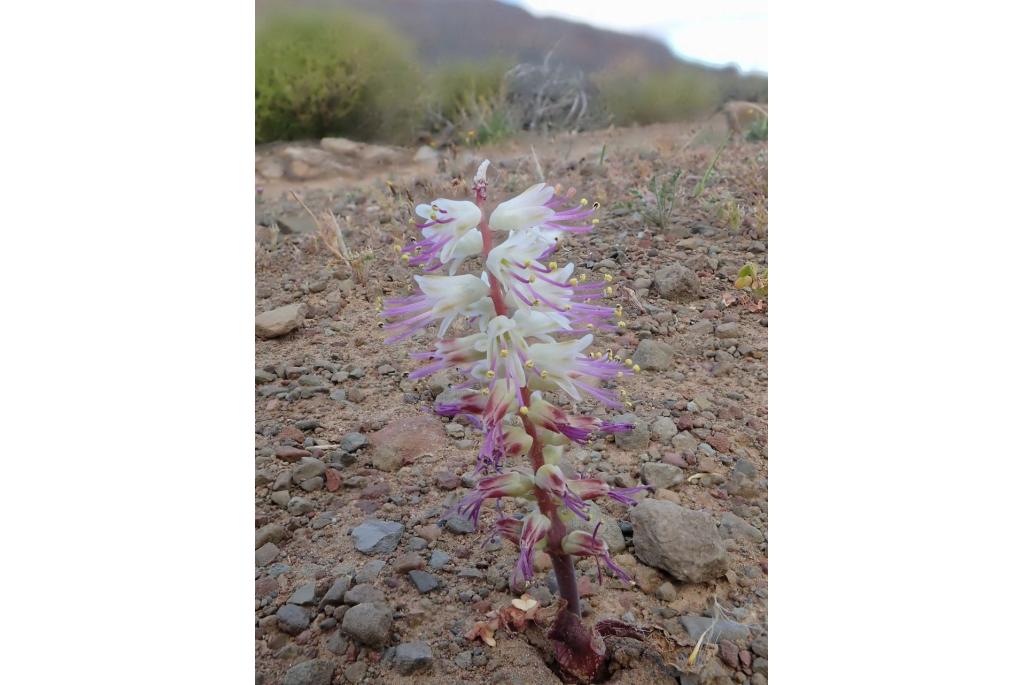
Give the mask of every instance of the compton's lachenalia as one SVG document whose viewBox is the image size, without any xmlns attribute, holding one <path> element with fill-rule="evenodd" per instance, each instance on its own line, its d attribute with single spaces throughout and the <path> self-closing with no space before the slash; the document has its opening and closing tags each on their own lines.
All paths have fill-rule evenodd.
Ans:
<svg viewBox="0 0 1024 685">
<path fill-rule="evenodd" d="M 574 194 L 540 183 L 486 213 L 488 161 L 483 162 L 474 180 L 475 202 L 441 199 L 415 207 L 423 238 L 401 249 L 403 261 L 423 268 L 427 275 L 414 277 L 420 292 L 384 303 L 390 342 L 403 340 L 437 323 L 437 338 L 432 349 L 411 355 L 424 364 L 409 376 L 418 379 L 449 369 L 467 376 L 455 400 L 436 404 L 436 412 L 448 416 L 466 415 L 485 432 L 477 462 L 478 486 L 453 509 L 478 525 L 485 502 L 517 497 L 530 503 L 529 513 L 520 519 L 499 511 L 492 535 L 511 541 L 520 551 L 509 583 L 514 588 L 532 577 L 536 550 L 549 553 L 566 609 L 578 617 L 580 613 L 572 556 L 591 556 L 628 583 L 630 578 L 614 562 L 599 532 L 601 518 L 593 514 L 589 501 L 605 495 L 623 504 L 636 504 L 632 496 L 646 488 L 612 488 L 603 481 L 565 473 L 561 467 L 563 450 L 572 442 L 585 444 L 596 434 L 629 430 L 633 426 L 572 414 L 545 399 L 545 394 L 560 391 L 576 402 L 589 396 L 614 409 L 623 406 L 608 383 L 639 370 L 609 354 L 587 354 L 596 330 L 615 330 L 621 324 L 622 308 L 601 303 L 613 293 L 610 276 L 590 281 L 585 274 L 576 275 L 574 263 L 559 265 L 553 255 L 566 234 L 593 231 L 597 203 L 573 202 Z M 482 274 L 454 275 L 465 260 L 480 255 L 487 268 Z M 446 337 L 459 317 L 467 320 L 473 332 L 459 337 Z M 507 234 L 502 243 L 493 246 L 493 231 Z"/>
</svg>

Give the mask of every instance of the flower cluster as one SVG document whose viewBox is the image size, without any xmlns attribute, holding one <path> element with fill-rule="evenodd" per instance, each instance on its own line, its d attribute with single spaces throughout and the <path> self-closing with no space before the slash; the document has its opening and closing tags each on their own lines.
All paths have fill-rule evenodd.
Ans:
<svg viewBox="0 0 1024 685">
<path fill-rule="evenodd" d="M 593 556 L 622 578 L 629 579 L 614 563 L 597 531 L 601 520 L 591 516 L 589 501 L 604 495 L 628 505 L 643 487 L 612 489 L 605 482 L 562 472 L 562 452 L 571 443 L 585 444 L 597 434 L 631 430 L 632 425 L 572 414 L 546 400 L 544 394 L 560 390 L 575 402 L 590 396 L 610 408 L 623 406 L 609 384 L 639 370 L 611 355 L 587 353 L 597 330 L 613 330 L 622 325 L 622 308 L 602 301 L 614 294 L 611 275 L 591 281 L 570 262 L 559 265 L 554 254 L 567 234 L 593 231 L 598 203 L 574 202 L 574 193 L 541 183 L 500 204 L 487 217 L 483 209 L 487 192 L 485 161 L 475 179 L 476 202 L 441 199 L 416 207 L 422 239 L 400 248 L 403 260 L 432 274 L 415 277 L 419 292 L 409 297 L 387 300 L 382 314 L 390 320 L 388 344 L 404 339 L 437 324 L 437 339 L 430 350 L 412 354 L 424 364 L 409 376 L 416 379 L 449 369 L 468 377 L 454 398 L 437 403 L 436 412 L 448 416 L 467 415 L 486 435 L 477 459 L 478 487 L 454 509 L 478 525 L 483 503 L 511 496 L 533 503 L 531 511 L 522 519 L 500 514 L 492 534 L 511 541 L 521 550 L 512 578 L 513 584 L 532 577 L 535 550 L 545 549 L 553 556 Z M 480 255 L 486 267 L 482 274 L 454 275 L 465 260 Z M 459 318 L 464 318 L 470 330 L 460 337 L 445 337 Z M 510 468 L 510 459 L 529 455 L 529 469 Z M 491 248 L 491 231 L 508 233 L 503 242 Z M 576 529 L 566 533 L 567 521 Z M 447 268 L 448 275 L 433 274 Z"/>
</svg>

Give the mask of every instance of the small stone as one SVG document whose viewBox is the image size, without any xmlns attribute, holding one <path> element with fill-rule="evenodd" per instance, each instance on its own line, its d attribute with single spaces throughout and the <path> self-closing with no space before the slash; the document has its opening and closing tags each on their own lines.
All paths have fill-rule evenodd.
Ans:
<svg viewBox="0 0 1024 685">
<path fill-rule="evenodd" d="M 326 642 L 326 649 L 337 656 L 344 656 L 349 648 L 349 642 L 340 631 L 332 633 Z"/>
<path fill-rule="evenodd" d="M 374 647 L 381 647 L 387 642 L 392 622 L 392 609 L 387 605 L 380 602 L 360 603 L 346 611 L 342 624 L 342 630 L 351 637 L 364 644 Z"/>
<path fill-rule="evenodd" d="M 309 501 L 304 498 L 296 496 L 290 499 L 287 505 L 287 509 L 290 514 L 294 516 L 298 516 L 313 511 L 314 505 Z"/>
<path fill-rule="evenodd" d="M 281 630 L 291 635 L 297 635 L 307 628 L 310 622 L 310 618 L 307 610 L 294 604 L 286 604 L 277 610 L 276 614 L 278 621 L 278 625 Z"/>
<path fill-rule="evenodd" d="M 440 550 L 435 549 L 432 553 L 428 563 L 428 565 L 432 568 L 438 569 L 444 567 L 450 559 L 450 556 L 446 553 Z"/>
<path fill-rule="evenodd" d="M 362 583 L 354 586 L 344 593 L 344 603 L 352 605 L 373 602 L 383 602 L 385 598 L 384 592 L 370 584 Z"/>
<path fill-rule="evenodd" d="M 437 473 L 435 476 L 435 482 L 438 488 L 442 490 L 448 491 L 456 489 L 460 484 L 460 480 L 458 476 L 449 471 L 445 470 Z"/>
<path fill-rule="evenodd" d="M 722 517 L 721 522 L 721 529 L 726 538 L 745 538 L 758 543 L 764 542 L 765 538 L 762 532 L 754 526 L 745 521 L 731 512 L 725 512 Z"/>
<path fill-rule="evenodd" d="M 658 462 L 646 462 L 641 468 L 641 475 L 644 483 L 659 489 L 663 488 L 668 489 L 685 482 L 685 473 L 679 468 L 670 464 Z"/>
<path fill-rule="evenodd" d="M 461 668 L 466 669 L 470 668 L 472 664 L 472 659 L 473 655 L 471 651 L 465 650 L 458 653 L 454 660 L 455 664 Z"/>
<path fill-rule="evenodd" d="M 255 317 L 255 327 L 256 335 L 262 338 L 275 338 L 286 334 L 294 330 L 303 324 L 305 318 L 306 306 L 300 303 L 295 303 L 264 312 Z"/>
<path fill-rule="evenodd" d="M 718 654 L 723 663 L 733 669 L 739 669 L 739 647 L 732 641 L 723 639 L 719 643 L 719 650 Z"/>
<path fill-rule="evenodd" d="M 321 659 L 317 659 L 297 664 L 290 668 L 281 681 L 281 685 L 331 685 L 335 667 L 333 662 Z"/>
<path fill-rule="evenodd" d="M 356 432 L 350 432 L 343 436 L 339 444 L 339 448 L 345 452 L 352 453 L 364 447 L 369 443 L 368 439 L 364 434 Z"/>
<path fill-rule="evenodd" d="M 333 389 L 329 394 L 329 398 L 332 400 L 340 403 L 344 403 L 347 399 L 347 392 L 343 389 Z"/>
<path fill-rule="evenodd" d="M 654 271 L 653 277 L 654 285 L 662 297 L 677 302 L 688 302 L 703 297 L 703 291 L 699 280 L 695 272 L 681 264 L 673 264 Z"/>
<path fill-rule="evenodd" d="M 361 683 L 366 673 L 368 666 L 366 661 L 357 661 L 345 667 L 344 673 L 346 680 L 350 683 Z"/>
<path fill-rule="evenodd" d="M 739 324 L 734 322 L 725 323 L 719 324 L 715 330 L 716 337 L 725 339 L 730 338 L 736 338 L 740 336 L 740 331 Z"/>
<path fill-rule="evenodd" d="M 300 484 L 301 489 L 307 492 L 314 492 L 323 489 L 324 485 L 324 478 L 318 476 L 318 477 L 311 478 L 303 481 Z"/>
<path fill-rule="evenodd" d="M 279 548 L 274 543 L 269 542 L 259 548 L 255 554 L 256 565 L 260 567 L 268 565 L 277 557 L 280 552 Z"/>
<path fill-rule="evenodd" d="M 420 551 L 424 549 L 428 546 L 428 542 L 424 538 L 418 537 L 412 537 L 409 541 L 407 546 L 410 551 Z"/>
<path fill-rule="evenodd" d="M 285 537 L 286 533 L 285 529 L 277 523 L 272 523 L 264 526 L 257 530 L 255 536 L 255 546 L 257 549 L 269 542 L 279 542 Z"/>
<path fill-rule="evenodd" d="M 290 492 L 286 490 L 282 490 L 271 493 L 270 498 L 272 502 L 282 507 L 286 507 L 291 497 Z"/>
<path fill-rule="evenodd" d="M 341 576 L 335 580 L 325 594 L 320 603 L 321 607 L 329 605 L 334 606 L 342 603 L 346 592 L 349 590 L 351 580 L 349 576 Z"/>
<path fill-rule="evenodd" d="M 700 442 L 693 434 L 688 431 L 683 431 L 676 434 L 671 440 L 671 444 L 673 448 L 685 454 L 693 454 L 697 449 Z"/>
<path fill-rule="evenodd" d="M 398 522 L 383 521 L 376 519 L 369 519 L 352 529 L 352 534 L 355 539 L 355 545 L 357 550 L 365 554 L 384 554 L 392 552 L 397 548 L 400 538 L 404 530 L 404 526 Z"/>
<path fill-rule="evenodd" d="M 415 672 L 429 670 L 433 663 L 433 655 L 430 647 L 426 642 L 419 641 L 399 644 L 395 651 L 394 662 L 396 670 L 403 675 L 409 675 Z"/>
<path fill-rule="evenodd" d="M 453 533 L 462 535 L 474 532 L 475 528 L 473 521 L 456 514 L 447 519 L 444 524 L 446 529 Z"/>
<path fill-rule="evenodd" d="M 409 552 L 400 556 L 393 562 L 396 571 L 402 573 L 417 569 L 422 569 L 424 565 L 424 561 L 420 555 L 415 552 Z"/>
<path fill-rule="evenodd" d="M 255 369 L 255 383 L 258 385 L 268 383 L 273 381 L 277 379 L 277 376 L 274 374 L 261 369 Z"/>
<path fill-rule="evenodd" d="M 650 429 L 653 436 L 656 441 L 662 444 L 669 445 L 672 439 L 678 432 L 675 421 L 671 418 L 662 416 L 655 419 L 651 424 Z"/>
<path fill-rule="evenodd" d="M 283 461 L 291 463 L 297 462 L 304 457 L 310 457 L 311 453 L 307 450 L 287 445 L 276 446 L 274 452 L 275 456 Z"/>
<path fill-rule="evenodd" d="M 673 348 L 668 344 L 648 338 L 640 342 L 632 357 L 634 363 L 642 369 L 649 370 L 667 370 L 672 366 Z"/>
<path fill-rule="evenodd" d="M 647 421 L 638 418 L 632 414 L 625 414 L 612 417 L 612 422 L 617 423 L 628 423 L 634 426 L 633 430 L 615 433 L 614 441 L 616 446 L 624 450 L 643 450 L 648 447 L 650 440 L 650 436 L 649 427 Z"/>
<path fill-rule="evenodd" d="M 659 586 L 655 592 L 655 596 L 660 600 L 667 603 L 675 600 L 677 596 L 677 592 L 672 583 L 666 581 Z"/>
<path fill-rule="evenodd" d="M 302 585 L 296 589 L 288 600 L 288 603 L 299 605 L 311 605 L 315 603 L 316 584 L 311 582 Z"/>
<path fill-rule="evenodd" d="M 417 570 L 413 570 L 408 573 L 410 579 L 421 594 L 425 594 L 435 589 L 439 586 L 439 580 L 434 576 L 426 572 Z"/>
<path fill-rule="evenodd" d="M 299 462 L 297 466 L 292 469 L 292 483 L 299 484 L 306 480 L 323 475 L 326 469 L 326 465 L 320 460 L 314 457 L 303 457 Z"/>
</svg>

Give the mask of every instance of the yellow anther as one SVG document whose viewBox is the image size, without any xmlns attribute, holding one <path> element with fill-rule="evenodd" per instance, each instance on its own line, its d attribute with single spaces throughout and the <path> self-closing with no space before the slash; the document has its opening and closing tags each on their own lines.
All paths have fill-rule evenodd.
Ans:
<svg viewBox="0 0 1024 685">
<path fill-rule="evenodd" d="M 538 306 L 540 303 L 539 299 L 536 299 L 532 301 L 531 306 Z"/>
<path fill-rule="evenodd" d="M 631 408 L 634 406 L 632 402 L 628 401 L 627 401 L 624 403 L 627 408 Z"/>
<path fill-rule="evenodd" d="M 595 327 L 593 323 L 589 323 L 585 325 L 588 329 L 593 330 Z"/>
<path fill-rule="evenodd" d="M 626 327 L 626 323 L 624 320 L 620 320 L 617 325 L 621 328 L 625 328 Z"/>
<path fill-rule="evenodd" d="M 504 358 L 508 357 L 509 353 L 508 349 L 501 349 L 500 351 L 500 355 L 503 359 Z"/>
<path fill-rule="evenodd" d="M 562 307 L 563 311 L 571 311 L 572 307 L 572 305 L 571 304 L 567 304 Z"/>
<path fill-rule="evenodd" d="M 403 254 L 401 258 L 404 262 L 406 262 L 410 261 L 410 255 L 408 254 Z"/>
<path fill-rule="evenodd" d="M 614 277 L 610 274 L 605 274 L 603 279 L 607 282 L 612 282 Z"/>
<path fill-rule="evenodd" d="M 631 358 L 627 358 L 625 361 L 625 365 L 630 366 L 632 366 L 634 362 L 633 361 Z"/>
<path fill-rule="evenodd" d="M 536 282 L 536 276 L 535 274 L 531 274 L 528 280 L 529 280 L 530 283 L 532 283 Z"/>
<path fill-rule="evenodd" d="M 540 374 L 541 378 L 547 378 L 548 376 L 549 375 L 547 370 L 543 370 Z"/>
<path fill-rule="evenodd" d="M 614 290 L 612 286 L 607 286 L 604 290 L 605 295 L 610 296 L 613 294 Z"/>
<path fill-rule="evenodd" d="M 393 246 L 393 249 L 397 252 L 401 252 L 402 248 L 402 245 L 397 243 Z"/>
<path fill-rule="evenodd" d="M 492 370 L 488 370 L 485 375 L 489 379 L 491 379 L 495 377 L 495 372 Z"/>
<path fill-rule="evenodd" d="M 533 368 L 535 364 L 533 360 L 528 360 L 524 363 L 524 367 L 528 369 Z"/>
<path fill-rule="evenodd" d="M 586 282 L 588 278 L 588 275 L 585 273 L 579 277 L 579 280 L 582 282 Z"/>
<path fill-rule="evenodd" d="M 490 392 L 488 387 L 485 387 L 481 389 L 481 393 L 486 395 Z"/>
<path fill-rule="evenodd" d="M 548 268 L 552 270 L 558 269 L 557 268 L 557 263 L 556 261 L 552 261 L 548 263 Z"/>
<path fill-rule="evenodd" d="M 641 368 L 639 365 L 635 364 L 632 366 L 632 370 L 635 372 L 640 372 Z"/>
<path fill-rule="evenodd" d="M 527 259 L 525 260 L 524 261 L 524 266 L 529 268 L 532 263 L 532 260 L 528 259 Z"/>
<path fill-rule="evenodd" d="M 519 413 L 524 416 L 528 414 L 529 411 L 527 407 L 523 406 L 522 405 L 519 409 Z"/>
<path fill-rule="evenodd" d="M 572 286 L 577 286 L 579 282 L 577 278 L 572 278 L 567 282 Z"/>
<path fill-rule="evenodd" d="M 620 389 L 620 396 L 625 397 L 623 398 L 627 397 L 627 391 L 623 388 L 624 389 Z"/>
<path fill-rule="evenodd" d="M 588 204 L 588 202 L 586 198 L 582 198 L 580 201 L 580 205 L 582 206 Z"/>
<path fill-rule="evenodd" d="M 599 220 L 597 219 L 592 219 L 591 223 L 595 225 L 599 223 Z"/>
</svg>

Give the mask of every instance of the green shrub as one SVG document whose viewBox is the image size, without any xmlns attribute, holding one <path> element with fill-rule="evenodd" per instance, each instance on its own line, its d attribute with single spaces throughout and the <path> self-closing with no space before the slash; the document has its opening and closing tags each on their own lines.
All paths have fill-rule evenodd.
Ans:
<svg viewBox="0 0 1024 685">
<path fill-rule="evenodd" d="M 502 90 L 504 75 L 512 65 L 509 61 L 498 59 L 480 63 L 470 62 L 441 65 L 435 69 L 428 79 L 427 103 L 432 112 L 445 122 L 455 123 L 467 113 L 483 105 L 493 105 L 503 98 Z"/>
<path fill-rule="evenodd" d="M 410 44 L 382 23 L 353 14 L 334 12 L 274 14 L 261 21 L 256 34 L 255 104 L 257 143 L 338 135 L 361 139 L 408 140 L 417 121 L 417 99 L 420 83 Z"/>
<path fill-rule="evenodd" d="M 764 141 L 768 139 L 768 119 L 765 117 L 758 120 L 751 124 L 746 133 L 746 139 L 749 141 Z"/>
<path fill-rule="evenodd" d="M 618 125 L 638 124 L 642 125 L 659 122 L 684 120 L 713 109 L 721 100 L 722 94 L 715 77 L 703 71 L 681 67 L 660 71 L 643 71 L 628 66 L 614 71 L 606 71 L 596 75 L 595 79 L 603 100 Z"/>
</svg>

